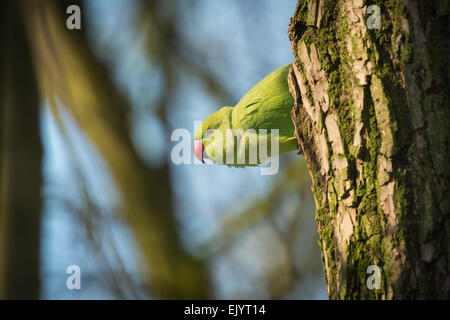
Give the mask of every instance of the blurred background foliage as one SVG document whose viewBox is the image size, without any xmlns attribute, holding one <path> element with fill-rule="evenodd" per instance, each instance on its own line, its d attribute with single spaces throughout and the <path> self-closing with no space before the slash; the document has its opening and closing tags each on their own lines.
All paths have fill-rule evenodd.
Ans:
<svg viewBox="0 0 450 320">
<path fill-rule="evenodd" d="M 172 130 L 185 127 L 193 134 L 195 121 L 200 121 L 223 105 L 234 105 L 247 90 L 274 69 L 293 60 L 286 30 L 297 1 L 242 1 L 175 0 L 160 1 L 98 0 L 92 1 L 25 0 L 2 2 L 1 54 L 0 157 L 0 296 L 8 298 L 79 299 L 151 298 L 324 299 L 326 294 L 307 169 L 302 157 L 293 153 L 281 157 L 279 174 L 272 176 L 261 176 L 258 168 L 239 169 L 213 165 L 174 165 L 170 159 Z M 66 267 L 73 264 L 81 266 L 82 290 L 66 289 Z M 68 30 L 66 8 L 74 3 L 82 8 L 82 30 Z"/>
</svg>

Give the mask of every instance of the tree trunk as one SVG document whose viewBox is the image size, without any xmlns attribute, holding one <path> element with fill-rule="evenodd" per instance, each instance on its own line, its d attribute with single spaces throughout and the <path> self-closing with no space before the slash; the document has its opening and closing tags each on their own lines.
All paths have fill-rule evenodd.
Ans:
<svg viewBox="0 0 450 320">
<path fill-rule="evenodd" d="M 289 35 L 296 60 L 291 69 L 288 80 L 295 102 L 292 112 L 297 137 L 309 167 L 316 206 L 316 216 L 329 298 L 334 299 L 411 299 L 450 298 L 450 192 L 449 187 L 450 163 L 448 146 L 450 133 L 448 117 L 449 111 L 449 29 L 448 22 L 450 7 L 448 1 L 365 1 L 299 0 L 289 28 Z M 380 7 L 381 29 L 370 29 L 367 22 L 372 13 L 366 13 L 370 4 Z M 381 272 L 379 289 L 373 287 L 371 265 L 377 266 Z"/>
<path fill-rule="evenodd" d="M 0 6 L 0 13 L 2 24 L 0 31 L 0 41 L 1 45 L 0 56 L 0 192 L 0 299 L 39 299 L 39 260 L 41 192 L 41 164 L 42 152 L 39 128 L 39 100 L 36 81 L 29 49 L 22 20 L 19 11 L 19 4 L 14 1 L 3 1 Z"/>
</svg>

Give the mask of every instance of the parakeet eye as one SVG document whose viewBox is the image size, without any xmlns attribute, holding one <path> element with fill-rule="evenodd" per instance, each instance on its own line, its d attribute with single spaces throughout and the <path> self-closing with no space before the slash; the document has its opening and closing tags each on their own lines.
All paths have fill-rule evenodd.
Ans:
<svg viewBox="0 0 450 320">
<path fill-rule="evenodd" d="M 210 136 L 214 134 L 214 129 L 208 129 L 206 132 L 206 136 Z"/>
</svg>

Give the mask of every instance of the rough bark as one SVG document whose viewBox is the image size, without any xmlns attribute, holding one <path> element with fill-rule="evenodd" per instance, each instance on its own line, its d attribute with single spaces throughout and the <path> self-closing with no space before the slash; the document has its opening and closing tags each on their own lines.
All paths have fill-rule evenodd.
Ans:
<svg viewBox="0 0 450 320">
<path fill-rule="evenodd" d="M 291 69 L 288 80 L 295 102 L 292 114 L 298 140 L 309 166 L 316 207 L 316 217 L 329 296 L 332 299 L 405 299 L 450 298 L 450 200 L 449 179 L 450 175 L 449 142 L 449 67 L 449 29 L 448 22 L 450 7 L 448 1 L 365 1 L 299 0 L 289 28 L 289 35 L 296 60 Z M 376 264 L 381 270 L 381 289 L 371 289 L 366 286 L 367 268 Z M 378 5 L 381 10 L 381 29 L 368 29 L 366 22 L 369 16 L 366 11 L 369 5 Z"/>
<path fill-rule="evenodd" d="M 39 129 L 39 100 L 36 81 L 22 20 L 20 16 L 18 3 L 13 1 L 5 1 L 0 4 L 0 15 L 2 23 L 0 30 L 0 138 L 0 299 L 37 299 L 39 295 L 39 260 L 41 192 L 41 164 L 42 152 Z"/>
</svg>

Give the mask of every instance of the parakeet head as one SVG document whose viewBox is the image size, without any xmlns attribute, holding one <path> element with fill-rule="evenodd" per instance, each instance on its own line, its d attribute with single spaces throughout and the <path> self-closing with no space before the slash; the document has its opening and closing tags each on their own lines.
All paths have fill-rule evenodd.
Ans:
<svg viewBox="0 0 450 320">
<path fill-rule="evenodd" d="M 225 136 L 226 129 L 231 129 L 231 119 L 233 107 L 225 106 L 218 111 L 206 118 L 196 132 L 194 136 L 194 153 L 197 158 L 204 163 L 204 158 L 210 159 L 214 159 L 215 155 L 215 147 L 216 139 L 218 139 Z M 217 134 L 219 130 L 221 134 Z"/>
</svg>

